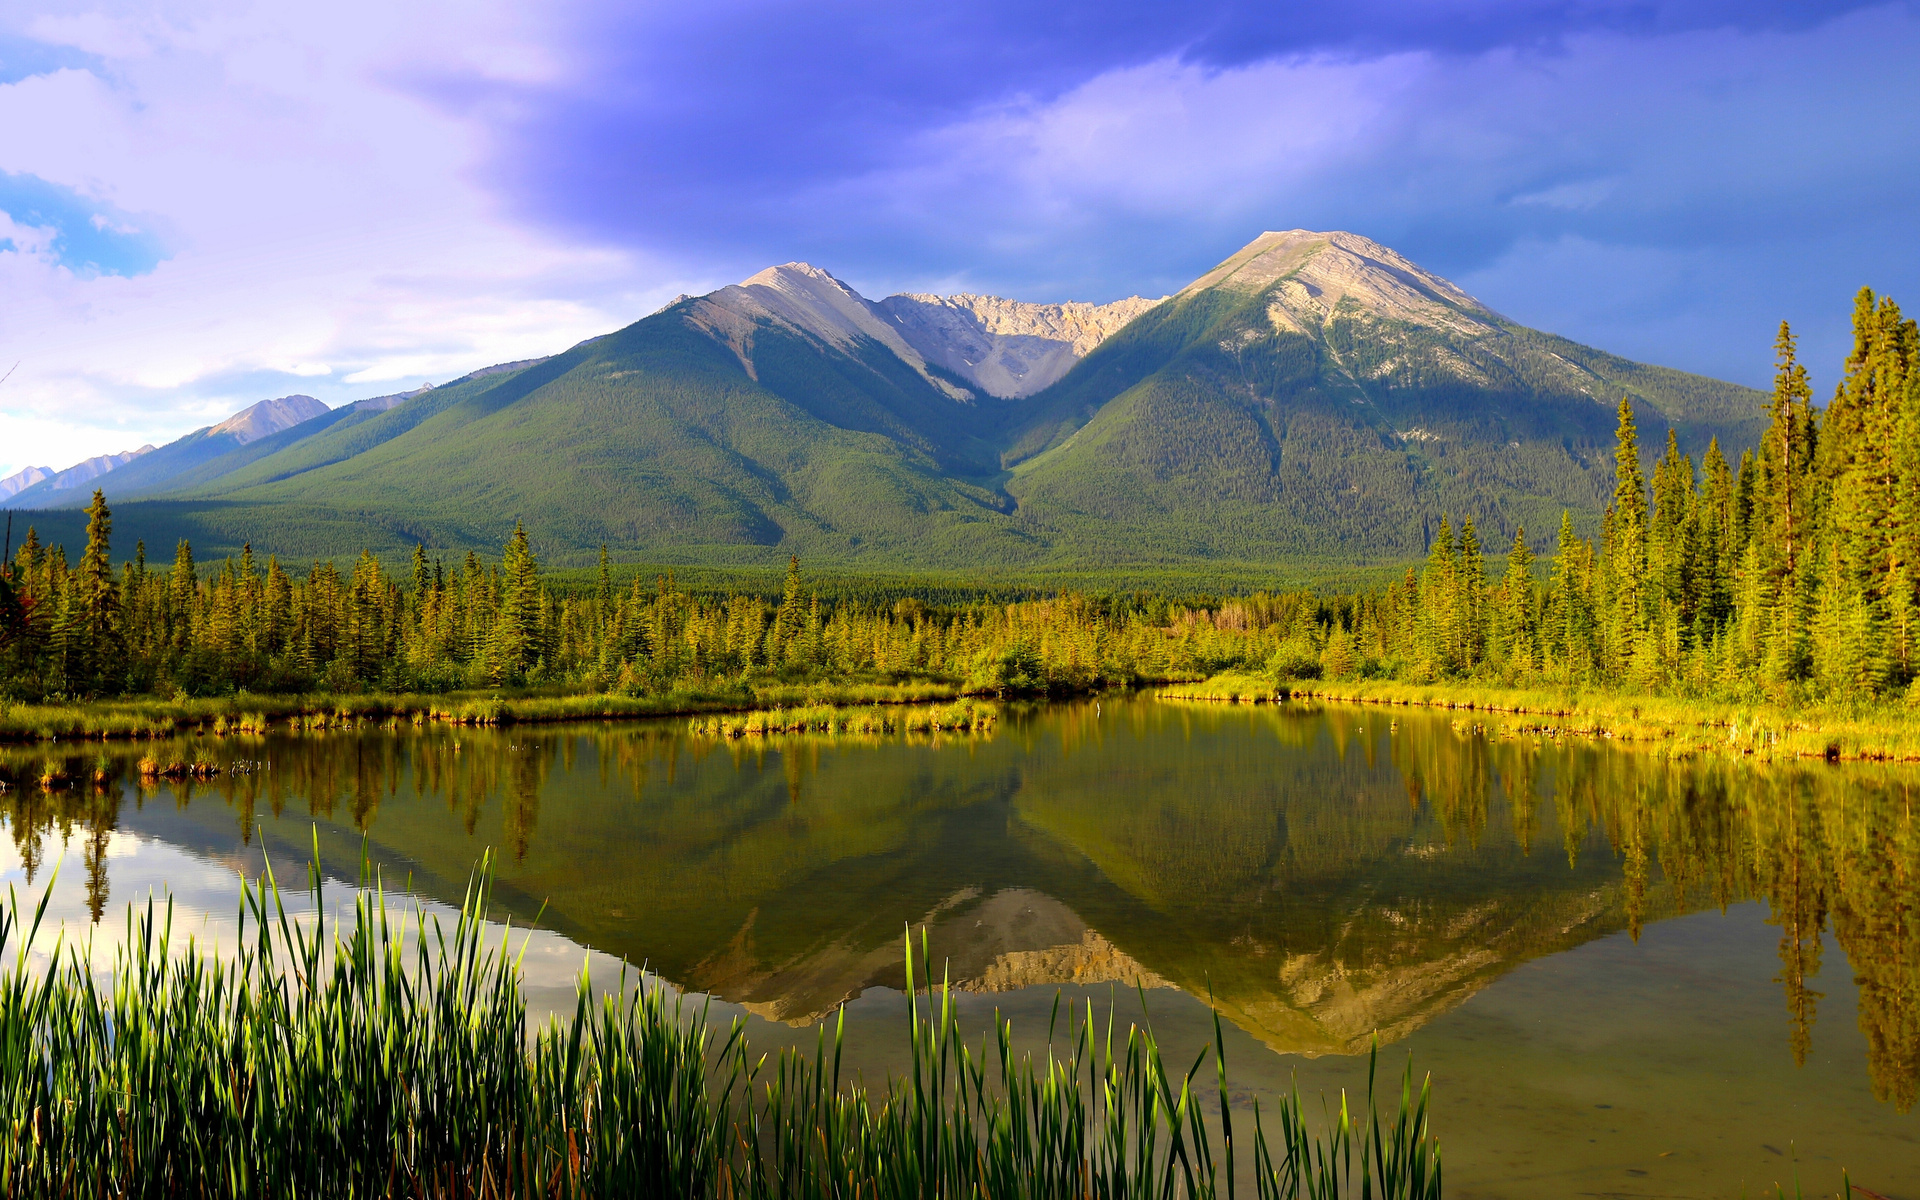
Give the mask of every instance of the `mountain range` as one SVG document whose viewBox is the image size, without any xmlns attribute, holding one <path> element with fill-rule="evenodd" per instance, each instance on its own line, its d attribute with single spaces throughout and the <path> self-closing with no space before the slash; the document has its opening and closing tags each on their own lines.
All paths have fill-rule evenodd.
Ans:
<svg viewBox="0 0 1920 1200">
<path fill-rule="evenodd" d="M 1691 452 L 1718 436 L 1732 457 L 1759 436 L 1763 396 L 1752 389 L 1617 357 L 1510 321 L 1392 250 L 1350 232 L 1269 231 L 1171 297 L 1041 305 L 986 296 L 902 294 L 871 302 L 822 268 L 791 262 L 701 297 L 682 297 L 645 319 L 547 358 L 500 364 L 443 385 L 330 409 L 305 396 L 270 401 L 87 478 L 43 477 L 17 489 L 12 506 L 51 509 L 34 520 L 63 541 L 78 531 L 76 508 L 100 485 L 115 505 L 117 538 L 170 549 L 176 536 L 216 553 L 244 542 L 294 558 L 429 548 L 494 550 L 519 519 L 552 563 L 587 562 L 603 542 L 621 559 L 764 566 L 796 552 L 819 564 L 914 569 L 1112 570 L 1198 564 L 1389 564 L 1419 556 L 1442 515 L 1471 516 L 1495 544 L 1523 525 L 1541 545 L 1568 508 L 1589 531 L 1610 492 L 1615 406 L 1629 396 L 1653 447 L 1670 425 Z"/>
</svg>

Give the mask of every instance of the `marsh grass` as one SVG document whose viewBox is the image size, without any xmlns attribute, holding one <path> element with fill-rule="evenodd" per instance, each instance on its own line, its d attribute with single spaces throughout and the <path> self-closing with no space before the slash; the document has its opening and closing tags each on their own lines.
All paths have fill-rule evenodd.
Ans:
<svg viewBox="0 0 1920 1200">
<path fill-rule="evenodd" d="M 1468 718 L 1455 721 L 1497 736 L 1573 736 L 1609 739 L 1670 755 L 1731 754 L 1761 758 L 1821 758 L 1838 761 L 1920 761 L 1920 710 L 1894 704 L 1780 706 L 1732 703 L 1595 689 L 1527 689 L 1465 683 L 1413 684 L 1392 681 L 1308 682 L 1287 685 L 1293 700 L 1422 707 L 1488 714 L 1486 719 Z"/>
<path fill-rule="evenodd" d="M 198 731 L 221 737 L 262 735 L 271 732 L 308 733 L 378 724 L 442 723 L 472 726 L 631 719 L 818 705 L 903 705 L 957 699 L 961 689 L 950 683 L 910 681 L 899 683 L 798 683 L 726 684 L 639 696 L 603 692 L 501 691 L 438 694 L 374 693 L 352 695 L 240 696 L 215 699 L 138 698 L 67 704 L 0 704 L 0 742 L 133 739 L 152 740 Z"/>
<path fill-rule="evenodd" d="M 866 735 L 963 731 L 984 732 L 998 723 L 998 708 L 989 702 L 963 699 L 944 705 L 842 707 L 822 704 L 693 718 L 689 723 L 689 731 L 696 736 L 730 739 L 787 734 Z"/>
<path fill-rule="evenodd" d="M 1164 699 L 1201 701 L 1263 703 L 1281 699 L 1287 692 L 1272 679 L 1263 675 L 1230 671 L 1199 681 L 1176 683 L 1158 689 L 1156 694 Z"/>
<path fill-rule="evenodd" d="M 488 940 L 488 865 L 483 861 L 451 926 L 421 913 L 395 918 L 375 881 L 357 893 L 351 923 L 290 918 L 270 872 L 243 890 L 238 952 L 223 958 L 193 943 L 174 945 L 171 904 L 128 908 L 126 935 L 103 982 L 81 948 L 55 944 L 43 969 L 30 960 L 50 891 L 24 920 L 16 897 L 0 914 L 0 953 L 15 951 L 0 980 L 0 1188 L 7 1197 L 691 1197 L 695 1198 L 1234 1197 L 1243 1166 L 1259 1200 L 1439 1197 L 1440 1151 L 1428 1128 L 1428 1089 L 1404 1075 L 1397 1117 L 1379 1117 L 1370 1083 L 1366 1111 L 1350 1117 L 1344 1093 L 1324 1133 L 1312 1132 L 1297 1092 L 1280 1100 L 1270 1141 L 1259 1108 L 1236 1126 L 1218 1016 L 1212 1042 L 1184 1072 L 1164 1062 L 1150 1023 L 1118 1029 L 1113 1015 L 1055 1011 L 1044 1056 L 1014 1050 L 1012 1026 L 995 1016 L 993 1035 L 969 1046 L 950 990 L 907 939 L 909 1069 L 873 1088 L 843 1078 L 844 1017 L 808 1051 L 754 1055 L 741 1019 L 724 1026 L 644 973 L 596 996 L 583 972 L 573 1013 L 528 1032 L 518 961 L 507 935 Z M 315 913 L 325 913 L 316 870 L 310 874 Z M 1217 1101 L 1202 1072 L 1211 1053 Z"/>
</svg>

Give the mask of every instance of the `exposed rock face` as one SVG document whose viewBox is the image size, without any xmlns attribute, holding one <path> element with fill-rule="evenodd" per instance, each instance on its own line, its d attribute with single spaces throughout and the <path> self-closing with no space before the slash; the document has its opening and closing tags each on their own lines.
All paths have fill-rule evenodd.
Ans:
<svg viewBox="0 0 1920 1200">
<path fill-rule="evenodd" d="M 1214 288 L 1266 295 L 1266 318 L 1275 330 L 1307 335 L 1327 347 L 1327 357 L 1338 372 L 1359 382 L 1420 371 L 1439 372 L 1478 386 L 1492 386 L 1514 358 L 1525 357 L 1528 375 L 1603 400 L 1604 382 L 1590 371 L 1557 355 L 1514 347 L 1502 336 L 1512 324 L 1451 282 L 1418 266 L 1397 252 L 1366 237 L 1343 231 L 1319 232 L 1297 229 L 1266 232 L 1176 294 L 1184 296 Z M 1344 342 L 1369 346 L 1367 362 L 1347 361 L 1327 335 L 1338 321 L 1353 326 Z M 1231 353 L 1237 347 L 1223 342 L 1221 348 Z"/>
<path fill-rule="evenodd" d="M 209 435 L 229 434 L 241 445 L 286 429 L 329 411 L 327 406 L 315 398 L 304 395 L 291 395 L 286 397 L 258 402 L 209 428 Z"/>
<path fill-rule="evenodd" d="M 54 476 L 54 472 L 51 468 L 30 466 L 12 475 L 0 480 L 0 499 L 9 497 Z"/>
<path fill-rule="evenodd" d="M 398 406 L 408 400 L 433 390 L 433 385 L 429 384 L 420 388 L 404 392 L 369 398 L 354 402 L 350 407 L 356 412 L 369 413 L 383 412 Z"/>
<path fill-rule="evenodd" d="M 1099 343 L 1160 301 L 1133 297 L 1103 305 L 1080 302 L 1041 304 L 964 293 L 944 297 L 925 294 L 896 294 L 874 306 L 895 324 L 903 338 L 927 360 L 974 383 L 992 395 L 1004 398 L 1026 397 L 1052 384 Z"/>
<path fill-rule="evenodd" d="M 954 400 L 971 401 L 975 395 L 928 370 L 928 363 L 976 384 L 980 391 L 1002 399 L 1028 396 L 1053 383 L 1099 343 L 1158 302 L 1135 297 L 1103 305 L 1079 302 L 1040 304 L 969 294 L 946 296 L 901 293 L 873 303 L 827 272 L 797 261 L 766 269 L 743 282 L 696 299 L 689 312 L 690 320 L 726 340 L 753 375 L 749 342 L 754 321 L 772 320 L 794 327 L 845 351 L 864 338 L 884 346 Z"/>
<path fill-rule="evenodd" d="M 108 473 L 154 450 L 153 445 L 144 445 L 138 449 L 90 458 L 60 472 L 42 476 L 40 480 L 30 480 L 15 488 L 15 493 L 44 482 L 47 491 L 77 487 Z M 22 472 L 11 479 L 19 479 L 29 473 Z"/>
<path fill-rule="evenodd" d="M 754 371 L 746 344 L 754 321 L 771 320 L 799 329 L 842 350 L 853 350 L 862 338 L 877 342 L 928 379 L 937 389 L 960 401 L 971 400 L 973 394 L 931 374 L 923 357 L 891 325 L 877 314 L 875 306 L 830 273 L 799 261 L 765 269 L 740 284 L 722 288 L 694 302 L 690 319 L 725 339 L 734 349 L 751 376 Z"/>
<path fill-rule="evenodd" d="M 1298 331 L 1322 325 L 1347 298 L 1376 315 L 1463 331 L 1492 328 L 1500 318 L 1460 288 L 1366 237 L 1342 231 L 1318 232 L 1299 230 L 1266 232 L 1179 292 L 1183 295 L 1219 286 L 1256 293 L 1284 280 L 1287 284 L 1269 311 L 1278 325 Z"/>
</svg>

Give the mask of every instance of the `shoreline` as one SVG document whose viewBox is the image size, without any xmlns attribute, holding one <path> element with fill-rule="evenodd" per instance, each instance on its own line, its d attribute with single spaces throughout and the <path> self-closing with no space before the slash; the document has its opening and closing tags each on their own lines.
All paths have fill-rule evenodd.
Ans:
<svg viewBox="0 0 1920 1200">
<path fill-rule="evenodd" d="M 1231 704 L 1306 701 L 1450 710 L 1538 720 L 1511 720 L 1487 732 L 1508 736 L 1583 737 L 1627 743 L 1672 755 L 1715 754 L 1760 759 L 1785 758 L 1839 762 L 1920 762 L 1920 714 L 1894 704 L 1838 709 L 1819 705 L 1791 710 L 1776 705 L 1685 699 L 1627 692 L 1533 689 L 1473 684 L 1410 684 L 1394 681 L 1277 683 L 1247 674 L 1227 673 L 1198 684 L 1172 685 L 1158 690 L 1167 699 Z M 1255 694 L 1257 684 L 1266 687 L 1265 695 Z"/>
<path fill-rule="evenodd" d="M 344 727 L 371 721 L 483 726 L 625 720 L 747 713 L 808 706 L 855 707 L 953 702 L 970 694 L 957 684 L 928 680 L 899 683 L 771 683 L 713 690 L 679 690 L 641 698 L 602 692 L 581 693 L 477 691 L 442 693 L 387 693 L 284 695 L 246 695 L 178 701 L 150 697 L 56 705 L 11 704 L 0 710 L 0 745 L 29 745 L 62 741 L 137 742 L 194 734 L 259 733 L 276 724 L 298 731 Z"/>
<path fill-rule="evenodd" d="M 1741 757 L 1863 762 L 1920 762 L 1920 712 L 1895 704 L 1789 709 L 1777 705 L 1684 699 L 1619 691 L 1448 683 L 1277 681 L 1259 674 L 1229 670 L 1202 681 L 1133 684 L 1094 691 L 1144 692 L 1162 700 L 1211 703 L 1321 702 L 1462 711 L 1509 718 L 1487 732 L 1505 736 L 1581 737 L 1617 741 L 1672 755 L 1719 754 Z M 275 725 L 299 732 L 382 722 L 486 726 L 722 716 L 804 708 L 850 708 L 951 703 L 996 695 L 946 680 L 764 683 L 635 697 L 603 692 L 492 691 L 235 696 L 180 700 L 141 698 L 54 705 L 11 704 L 0 710 L 0 745 L 26 746 L 62 742 L 136 742 L 196 734 L 260 733 Z"/>
</svg>

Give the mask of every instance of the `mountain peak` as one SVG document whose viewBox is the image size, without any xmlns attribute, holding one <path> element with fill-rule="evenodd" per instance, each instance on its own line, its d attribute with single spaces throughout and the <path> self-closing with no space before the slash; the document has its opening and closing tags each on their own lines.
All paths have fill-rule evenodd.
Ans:
<svg viewBox="0 0 1920 1200">
<path fill-rule="evenodd" d="M 934 388 L 956 400 L 972 400 L 971 393 L 931 374 L 923 357 L 855 290 L 826 271 L 803 262 L 792 262 L 765 269 L 739 284 L 720 289 L 696 301 L 689 315 L 694 322 L 725 338 L 751 375 L 755 371 L 744 349 L 744 330 L 739 321 L 771 320 L 803 331 L 839 349 L 850 350 L 862 337 L 877 342 L 921 374 Z"/>
<path fill-rule="evenodd" d="M 311 396 L 297 394 L 256 403 L 209 428 L 209 435 L 228 434 L 241 445 L 278 432 L 330 411 L 325 404 Z"/>
<path fill-rule="evenodd" d="M 1034 394 L 1056 381 L 1096 346 L 1159 301 L 1135 296 L 1103 305 L 1085 302 L 1037 303 L 966 293 L 945 296 L 905 293 L 887 297 L 875 306 L 896 325 L 903 337 L 929 361 L 976 384 L 994 396 L 1016 399 Z"/>
<path fill-rule="evenodd" d="M 1295 230 L 1265 232 L 1179 293 L 1183 296 L 1218 287 L 1251 292 L 1272 291 L 1268 314 L 1276 326 L 1303 333 L 1328 323 L 1336 310 L 1355 305 L 1375 316 L 1472 335 L 1492 331 L 1502 320 L 1463 289 L 1369 238 L 1351 232 Z"/>
</svg>

